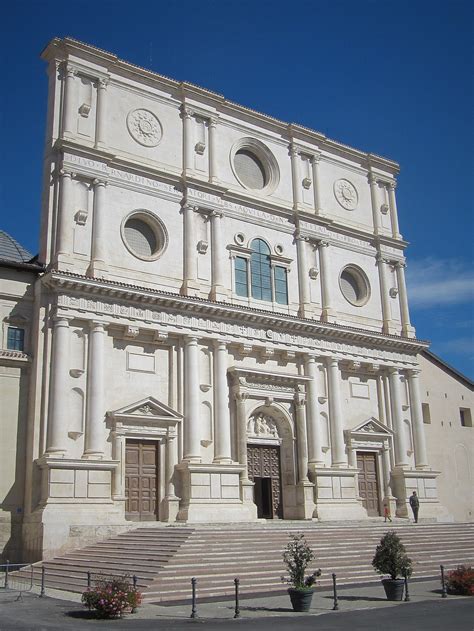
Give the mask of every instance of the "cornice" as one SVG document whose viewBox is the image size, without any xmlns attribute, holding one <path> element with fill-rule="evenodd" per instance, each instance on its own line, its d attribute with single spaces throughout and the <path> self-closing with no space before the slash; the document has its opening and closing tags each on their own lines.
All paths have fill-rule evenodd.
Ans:
<svg viewBox="0 0 474 631">
<path fill-rule="evenodd" d="M 253 109 L 228 100 L 222 95 L 197 85 L 191 83 L 175 80 L 120 59 L 115 55 L 101 49 L 79 41 L 73 38 L 67 37 L 63 39 L 54 38 L 42 52 L 41 57 L 46 61 L 57 59 L 66 59 L 68 55 L 80 55 L 91 61 L 104 67 L 109 71 L 116 70 L 135 77 L 139 75 L 141 81 L 147 81 L 174 91 L 181 96 L 192 97 L 200 99 L 209 104 L 219 112 L 236 112 L 262 124 L 269 125 L 280 133 L 286 138 L 297 132 L 301 140 L 309 140 L 315 143 L 319 150 L 324 148 L 340 151 L 352 158 L 361 159 L 368 164 L 381 168 L 395 174 L 399 172 L 399 165 L 395 161 L 370 153 L 359 150 L 327 137 L 320 132 L 294 123 L 288 123 L 276 118 Z"/>
<path fill-rule="evenodd" d="M 0 361 L 16 362 L 23 363 L 31 363 L 31 357 L 27 354 L 23 352 L 4 349 L 0 349 Z"/>
<path fill-rule="evenodd" d="M 70 272 L 52 270 L 42 277 L 43 284 L 49 288 L 59 292 L 65 290 L 117 298 L 130 301 L 134 300 L 140 302 L 142 306 L 147 303 L 162 306 L 174 312 L 185 311 L 188 316 L 202 316 L 236 320 L 248 325 L 257 323 L 261 326 L 296 334 L 304 333 L 338 342 L 356 342 L 360 344 L 367 344 L 408 353 L 417 353 L 429 346 L 428 342 L 414 338 L 406 338 L 333 323 L 326 323 L 290 315 L 271 312 L 260 309 L 197 297 L 184 296 L 174 293 L 156 289 L 152 289 L 117 281 L 92 278 Z"/>
</svg>

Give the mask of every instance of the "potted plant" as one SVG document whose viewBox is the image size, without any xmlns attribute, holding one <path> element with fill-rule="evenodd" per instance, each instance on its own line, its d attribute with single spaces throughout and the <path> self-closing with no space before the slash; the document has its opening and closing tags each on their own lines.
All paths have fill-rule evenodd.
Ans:
<svg viewBox="0 0 474 631">
<path fill-rule="evenodd" d="M 381 574 L 386 574 L 391 575 L 389 579 L 383 579 L 382 582 L 388 600 L 402 600 L 404 588 L 404 580 L 410 576 L 412 572 L 412 560 L 407 556 L 405 548 L 395 531 L 388 531 L 381 539 L 380 543 L 377 547 L 372 563 L 375 570 Z"/>
<path fill-rule="evenodd" d="M 309 611 L 317 577 L 321 576 L 321 568 L 306 576 L 307 568 L 310 562 L 314 560 L 314 553 L 306 541 L 303 533 L 290 535 L 290 539 L 283 554 L 283 559 L 289 575 L 288 577 L 283 576 L 281 580 L 293 586 L 288 589 L 288 591 L 294 612 Z"/>
</svg>

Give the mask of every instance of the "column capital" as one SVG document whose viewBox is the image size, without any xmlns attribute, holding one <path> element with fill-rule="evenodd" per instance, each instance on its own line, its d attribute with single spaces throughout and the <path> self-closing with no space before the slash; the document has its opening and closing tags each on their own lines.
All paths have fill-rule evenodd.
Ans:
<svg viewBox="0 0 474 631">
<path fill-rule="evenodd" d="M 225 348 L 223 349 L 227 350 L 227 343 L 225 340 L 219 339 L 215 339 L 213 343 L 215 349 Z"/>
<path fill-rule="evenodd" d="M 406 371 L 407 376 L 413 379 L 414 378 L 419 378 L 419 377 L 421 373 L 421 369 L 419 368 L 411 368 Z"/>
<path fill-rule="evenodd" d="M 393 366 L 389 366 L 387 369 L 388 374 L 391 375 L 399 375 L 400 373 L 400 372 L 399 368 Z"/>
<path fill-rule="evenodd" d="M 105 331 L 108 327 L 108 323 L 107 323 L 103 321 L 95 320 L 91 320 L 89 323 L 89 328 L 91 332 L 96 331 L 100 331 L 105 332 Z"/>
<path fill-rule="evenodd" d="M 198 341 L 198 337 L 193 335 L 183 335 L 184 343 L 186 346 L 191 345 L 197 345 Z"/>
<path fill-rule="evenodd" d="M 73 316 L 69 315 L 57 314 L 52 317 L 54 327 L 67 326 L 69 326 L 70 321 L 73 320 Z"/>
<path fill-rule="evenodd" d="M 217 219 L 217 218 L 221 219 L 224 217 L 224 213 L 221 211 L 217 210 L 213 210 L 209 212 L 208 215 L 211 219 Z"/>
<path fill-rule="evenodd" d="M 291 157 L 296 157 L 301 153 L 301 149 L 296 145 L 292 142 L 291 142 L 289 146 L 289 152 Z"/>
<path fill-rule="evenodd" d="M 193 212 L 199 212 L 200 210 L 199 206 L 190 204 L 189 203 L 185 203 L 181 205 L 181 210 L 180 212 L 188 211 Z"/>
<path fill-rule="evenodd" d="M 182 104 L 180 108 L 181 112 L 181 118 L 184 119 L 191 119 L 195 114 L 195 110 L 190 107 L 189 105 L 183 104 Z"/>
<path fill-rule="evenodd" d="M 78 69 L 67 62 L 63 62 L 62 67 L 63 76 L 66 78 L 75 78 L 78 74 Z"/>
<path fill-rule="evenodd" d="M 325 248 L 329 247 L 330 244 L 329 241 L 321 240 L 316 242 L 318 247 Z"/>
<path fill-rule="evenodd" d="M 326 357 L 325 360 L 326 365 L 327 363 L 327 367 L 339 367 L 339 361 L 337 358 L 333 357 Z"/>
<path fill-rule="evenodd" d="M 319 164 L 319 163 L 321 159 L 321 153 L 318 152 L 311 155 L 310 156 L 310 160 L 311 164 L 315 165 Z"/>
<path fill-rule="evenodd" d="M 74 178 L 77 176 L 76 172 L 70 170 L 66 168 L 62 167 L 58 172 L 59 177 L 64 178 Z"/>
<path fill-rule="evenodd" d="M 403 269 L 407 267 L 407 265 L 406 261 L 394 261 L 393 263 L 395 268 Z"/>
<path fill-rule="evenodd" d="M 219 117 L 220 116 L 217 115 L 209 117 L 208 122 L 208 127 L 210 128 L 214 128 L 214 130 L 217 126 L 219 121 Z"/>
<path fill-rule="evenodd" d="M 101 77 L 103 78 L 99 78 L 97 84 L 98 89 L 105 90 L 106 90 L 109 84 L 110 80 L 110 78 L 106 77 Z"/>
<path fill-rule="evenodd" d="M 383 254 L 379 252 L 378 252 L 376 256 L 376 260 L 377 264 L 382 263 L 388 264 L 392 264 L 392 261 Z"/>
<path fill-rule="evenodd" d="M 294 401 L 296 408 L 304 408 L 306 404 L 306 394 L 303 392 L 296 392 L 295 396 L 294 397 Z"/>
<path fill-rule="evenodd" d="M 233 390 L 233 395 L 234 399 L 238 402 L 242 402 L 246 401 L 249 397 L 248 393 L 243 391 L 237 390 Z"/>
<path fill-rule="evenodd" d="M 92 186 L 95 188 L 102 187 L 106 187 L 108 184 L 109 183 L 105 180 L 101 180 L 96 178 L 92 182 Z"/>
<path fill-rule="evenodd" d="M 368 175 L 368 180 L 370 185 L 374 185 L 378 183 L 379 179 L 374 173 L 370 172 Z"/>
<path fill-rule="evenodd" d="M 396 189 L 397 185 L 397 181 L 395 180 L 390 180 L 392 181 L 388 182 L 388 186 L 390 191 L 394 191 Z"/>
</svg>

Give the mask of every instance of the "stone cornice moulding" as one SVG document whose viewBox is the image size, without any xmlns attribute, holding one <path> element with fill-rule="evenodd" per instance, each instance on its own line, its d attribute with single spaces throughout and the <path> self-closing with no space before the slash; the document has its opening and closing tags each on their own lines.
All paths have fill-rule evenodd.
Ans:
<svg viewBox="0 0 474 631">
<path fill-rule="evenodd" d="M 182 328 L 198 329 L 202 320 L 204 330 L 200 337 L 208 337 L 218 333 L 230 335 L 233 342 L 242 343 L 242 338 L 252 336 L 252 344 L 276 344 L 276 349 L 281 350 L 281 345 L 289 344 L 296 347 L 289 350 L 299 351 L 299 346 L 310 346 L 304 352 L 317 348 L 322 353 L 340 351 L 344 354 L 359 355 L 362 351 L 369 353 L 368 357 L 392 364 L 399 361 L 406 362 L 401 368 L 415 367 L 416 359 L 415 355 L 428 346 L 428 342 L 312 320 L 221 302 L 213 302 L 205 299 L 185 297 L 169 292 L 129 285 L 120 282 L 95 279 L 68 272 L 50 271 L 42 277 L 43 285 L 58 292 L 58 309 L 66 311 L 68 316 L 85 319 L 99 315 L 103 317 L 123 317 L 123 324 L 140 320 L 150 325 L 166 325 L 176 329 L 177 333 L 183 333 Z M 111 298 L 125 300 L 130 305 L 118 304 L 116 310 L 111 302 Z M 92 299 L 66 295 L 72 291 L 82 294 L 92 294 Z M 154 317 L 148 306 L 159 306 L 161 310 L 156 312 L 159 317 Z M 215 322 L 209 318 L 232 319 L 235 323 Z M 387 349 L 383 352 L 368 348 L 362 345 Z M 139 302 L 140 307 L 130 306 L 131 301 Z M 190 315 L 182 316 L 179 312 L 184 310 Z M 177 316 L 164 312 L 164 308 L 168 309 Z M 77 301 L 77 307 L 71 304 L 71 300 Z M 400 353 L 410 354 L 401 359 Z M 166 314 L 166 322 L 162 321 Z M 77 310 L 78 315 L 72 315 Z M 177 322 L 181 317 L 182 323 Z M 258 329 L 251 326 L 256 324 Z M 103 301 L 98 300 L 99 295 Z"/>
<path fill-rule="evenodd" d="M 143 83 L 147 81 L 158 86 L 164 86 L 169 90 L 173 90 L 200 99 L 214 107 L 219 111 L 225 111 L 236 112 L 258 122 L 260 125 L 265 124 L 272 126 L 283 134 L 288 128 L 289 124 L 270 116 L 256 111 L 228 100 L 222 95 L 196 85 L 175 80 L 122 60 L 115 55 L 98 48 L 71 38 L 67 37 L 63 39 L 54 38 L 44 50 L 41 55 L 44 60 L 50 61 L 58 57 L 65 59 L 72 55 L 77 60 L 77 56 L 85 58 L 89 63 L 94 63 L 111 72 L 115 70 L 135 80 L 139 79 Z M 393 161 L 374 154 L 364 152 L 334 140 L 329 139 L 322 133 L 303 126 L 291 123 L 293 129 L 297 129 L 299 134 L 315 139 L 329 149 L 333 148 L 355 158 L 365 160 L 386 170 L 390 173 L 398 173 L 399 165 Z"/>
</svg>

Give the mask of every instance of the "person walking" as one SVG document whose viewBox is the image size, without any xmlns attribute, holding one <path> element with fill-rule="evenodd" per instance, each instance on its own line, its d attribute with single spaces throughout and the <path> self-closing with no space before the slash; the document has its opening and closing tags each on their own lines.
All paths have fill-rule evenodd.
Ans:
<svg viewBox="0 0 474 631">
<path fill-rule="evenodd" d="M 419 503 L 419 499 L 416 491 L 413 491 L 413 492 L 409 499 L 409 502 L 413 512 L 414 518 L 414 522 L 418 524 Z"/>
<path fill-rule="evenodd" d="M 392 523 L 392 519 L 390 513 L 390 508 L 388 500 L 385 500 L 383 504 L 384 510 L 384 521 L 386 524 L 387 520 Z"/>
</svg>

